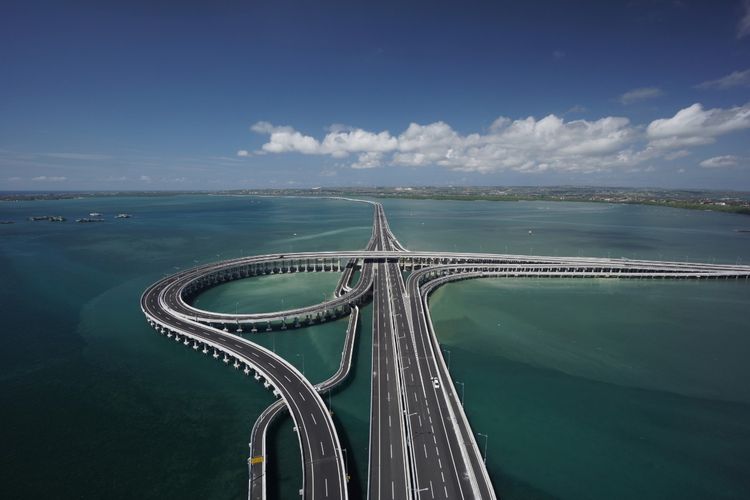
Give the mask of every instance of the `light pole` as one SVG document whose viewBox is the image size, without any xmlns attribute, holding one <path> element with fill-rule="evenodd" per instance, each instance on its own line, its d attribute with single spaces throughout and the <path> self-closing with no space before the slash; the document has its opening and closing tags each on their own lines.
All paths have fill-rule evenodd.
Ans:
<svg viewBox="0 0 750 500">
<path fill-rule="evenodd" d="M 348 470 L 348 455 L 347 450 L 346 448 L 342 448 L 343 454 L 344 452 L 345 466 L 345 473 L 347 476 L 347 481 L 349 477 Z"/>
<path fill-rule="evenodd" d="M 301 357 L 302 359 L 302 374 L 305 375 L 305 359 L 304 354 L 297 354 L 297 357 Z"/>
<path fill-rule="evenodd" d="M 484 451 L 483 460 L 486 466 L 487 453 L 488 441 L 488 434 L 478 433 L 476 434 L 485 438 L 485 444 Z"/>
<path fill-rule="evenodd" d="M 465 386 L 464 382 L 456 381 L 454 382 L 458 385 L 460 384 L 462 389 L 461 396 L 461 404 L 463 407 L 464 403 L 465 391 Z"/>
<path fill-rule="evenodd" d="M 449 371 L 450 371 L 451 357 L 451 351 L 448 349 L 444 347 L 441 347 L 441 348 L 444 352 L 448 354 L 448 361 L 447 366 Z"/>
</svg>

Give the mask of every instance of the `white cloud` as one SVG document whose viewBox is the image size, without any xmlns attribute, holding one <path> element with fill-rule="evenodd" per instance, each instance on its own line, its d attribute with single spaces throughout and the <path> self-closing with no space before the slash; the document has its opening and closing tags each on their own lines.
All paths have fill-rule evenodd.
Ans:
<svg viewBox="0 0 750 500">
<path fill-rule="evenodd" d="M 265 122 L 260 122 L 252 127 L 253 131 L 270 134 L 269 141 L 262 146 L 262 150 L 269 153 L 298 152 L 306 154 L 317 154 L 320 148 L 320 143 L 315 139 L 309 136 L 304 135 L 290 127 L 277 127 Z"/>
<path fill-rule="evenodd" d="M 721 78 L 704 82 L 696 86 L 696 88 L 705 89 L 715 89 L 722 90 L 737 87 L 750 87 L 750 69 L 742 71 L 735 71 Z"/>
<path fill-rule="evenodd" d="M 750 0 L 745 0 L 743 6 L 744 4 L 744 14 L 739 23 L 738 28 L 737 37 L 742 38 L 750 34 Z"/>
<path fill-rule="evenodd" d="M 21 179 L 23 178 L 16 176 L 11 177 L 7 178 L 8 181 L 15 182 L 23 180 Z"/>
<path fill-rule="evenodd" d="M 236 154 L 239 157 L 246 157 L 250 156 L 251 153 L 247 150 L 238 150 Z"/>
<path fill-rule="evenodd" d="M 398 141 L 387 131 L 376 133 L 369 132 L 361 129 L 356 129 L 348 131 L 331 132 L 326 135 L 321 144 L 320 153 L 325 154 L 329 154 L 335 157 L 343 157 L 350 153 L 367 152 L 386 152 L 395 150 L 398 145 Z"/>
<path fill-rule="evenodd" d="M 699 104 L 694 104 L 671 117 L 652 121 L 648 126 L 632 125 L 628 118 L 609 116 L 594 120 L 567 120 L 553 114 L 541 118 L 529 117 L 515 120 L 505 117 L 497 118 L 485 132 L 462 134 L 443 121 L 426 124 L 411 123 L 402 133 L 393 136 L 389 131 L 373 132 L 357 128 L 333 127 L 320 139 L 306 135 L 288 126 L 281 127 L 262 122 L 255 124 L 252 130 L 269 135 L 261 150 L 269 153 L 293 152 L 311 155 L 325 155 L 336 158 L 358 155 L 348 165 L 354 169 L 363 169 L 391 165 L 411 167 L 438 166 L 457 171 L 487 172 L 512 171 L 533 173 L 546 171 L 569 172 L 594 172 L 621 169 L 627 171 L 646 168 L 654 160 L 673 160 L 690 155 L 690 148 L 713 142 L 717 136 L 750 127 L 750 105 L 724 109 L 705 109 Z"/>
<path fill-rule="evenodd" d="M 663 95 L 663 91 L 656 87 L 645 87 L 641 88 L 637 88 L 624 93 L 618 99 L 621 104 L 626 105 L 658 97 Z"/>
<path fill-rule="evenodd" d="M 359 129 L 343 129 L 337 126 L 331 127 L 331 131 L 320 141 L 310 136 L 303 134 L 289 126 L 275 126 L 267 122 L 259 122 L 252 126 L 251 130 L 263 134 L 269 134 L 269 141 L 262 145 L 262 150 L 269 153 L 296 152 L 306 154 L 321 154 L 330 155 L 337 158 L 345 157 L 352 153 L 379 152 L 387 152 L 395 150 L 398 144 L 396 139 L 386 131 L 375 133 Z"/>
<path fill-rule="evenodd" d="M 139 180 L 143 182 L 150 183 L 152 180 L 153 179 L 149 176 L 145 175 L 141 175 L 139 178 Z"/>
<path fill-rule="evenodd" d="M 709 158 L 700 162 L 700 166 L 704 168 L 722 168 L 735 166 L 738 164 L 739 158 L 735 156 L 731 155 L 725 155 Z"/>
<path fill-rule="evenodd" d="M 549 169 L 587 171 L 599 170 L 619 161 L 613 154 L 630 140 L 632 131 L 626 118 L 608 117 L 595 121 L 577 120 L 566 122 L 555 115 L 549 115 L 539 120 L 532 117 L 513 121 L 503 116 L 494 122 L 488 134 L 470 134 L 462 137 L 444 123 L 439 122 L 425 126 L 413 124 L 399 137 L 400 152 L 394 156 L 394 163 L 412 166 L 435 164 L 458 170 L 486 172 L 497 170 L 542 171 Z"/>
<path fill-rule="evenodd" d="M 726 109 L 718 108 L 705 110 L 699 102 L 686 108 L 679 110 L 673 117 L 655 120 L 650 123 L 647 128 L 647 135 L 651 140 L 650 145 L 655 148 L 666 149 L 686 147 L 712 143 L 717 136 L 744 129 L 750 128 L 750 103 L 744 105 Z"/>
<path fill-rule="evenodd" d="M 357 161 L 350 166 L 355 169 L 365 169 L 378 167 L 382 165 L 382 158 L 383 154 L 380 152 L 366 152 L 360 154 Z"/>
<path fill-rule="evenodd" d="M 67 177 L 61 176 L 36 176 L 38 177 L 34 177 L 30 180 L 37 182 L 63 182 L 67 180 Z"/>
</svg>

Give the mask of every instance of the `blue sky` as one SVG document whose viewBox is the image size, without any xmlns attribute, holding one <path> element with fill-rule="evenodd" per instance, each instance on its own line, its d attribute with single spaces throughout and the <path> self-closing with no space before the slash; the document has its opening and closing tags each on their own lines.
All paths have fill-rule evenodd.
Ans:
<svg viewBox="0 0 750 500">
<path fill-rule="evenodd" d="M 235 1 L 131 2 L 7 0 L 0 7 L 0 190 L 153 189 L 198 189 L 380 185 L 544 185 L 565 184 L 750 189 L 750 1 L 705 1 L 343 2 Z"/>
</svg>

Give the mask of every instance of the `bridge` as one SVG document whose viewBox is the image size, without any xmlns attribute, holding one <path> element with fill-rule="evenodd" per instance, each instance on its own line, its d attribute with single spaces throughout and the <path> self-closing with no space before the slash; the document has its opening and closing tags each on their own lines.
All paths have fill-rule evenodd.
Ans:
<svg viewBox="0 0 750 500">
<path fill-rule="evenodd" d="M 381 203 L 342 198 L 346 201 L 369 203 L 374 211 L 371 237 L 364 251 L 302 252 L 244 257 L 202 265 L 165 277 L 148 288 L 141 297 L 141 306 L 149 324 L 165 337 L 220 360 L 260 382 L 279 399 L 261 414 L 251 432 L 248 495 L 253 500 L 266 499 L 267 428 L 284 410 L 289 412 L 298 437 L 302 468 L 301 494 L 308 499 L 348 499 L 346 463 L 336 428 L 321 395 L 339 385 L 350 373 L 360 306 L 373 301 L 370 431 L 368 494 L 369 499 L 496 498 L 479 446 L 459 399 L 435 334 L 428 308 L 428 295 L 438 287 L 450 281 L 491 277 L 514 278 L 682 279 L 701 280 L 747 280 L 750 276 L 750 266 L 601 258 L 536 256 L 480 253 L 407 251 L 391 232 Z M 331 299 L 315 305 L 274 312 L 230 314 L 201 310 L 191 305 L 193 298 L 205 289 L 229 281 L 256 276 L 303 272 L 338 272 L 342 274 Z M 330 379 L 315 385 L 284 359 L 241 335 L 249 333 L 300 328 L 350 315 L 339 369 Z M 359 279 L 352 283 L 358 269 Z"/>
</svg>

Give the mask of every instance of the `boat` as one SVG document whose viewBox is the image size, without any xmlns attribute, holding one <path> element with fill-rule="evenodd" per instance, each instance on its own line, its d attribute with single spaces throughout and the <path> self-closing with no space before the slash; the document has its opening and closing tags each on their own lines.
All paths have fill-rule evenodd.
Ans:
<svg viewBox="0 0 750 500">
<path fill-rule="evenodd" d="M 104 222 L 104 219 L 100 218 L 79 218 L 81 219 L 76 219 L 76 222 L 81 223 L 89 223 L 100 222 Z"/>
<path fill-rule="evenodd" d="M 130 218 L 133 216 L 130 214 L 124 213 L 120 213 L 115 216 L 116 219 L 121 219 Z"/>
<path fill-rule="evenodd" d="M 34 216 L 28 217 L 29 222 L 30 221 L 44 221 L 59 222 L 63 222 L 66 220 L 65 217 L 61 216 L 54 216 L 46 215 L 44 216 Z"/>
</svg>

